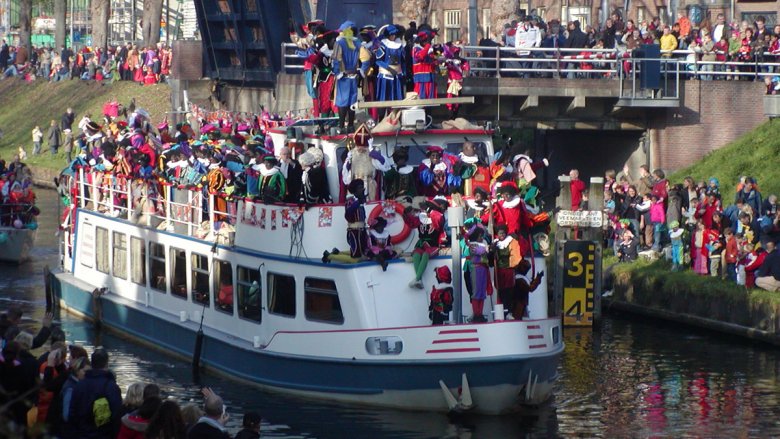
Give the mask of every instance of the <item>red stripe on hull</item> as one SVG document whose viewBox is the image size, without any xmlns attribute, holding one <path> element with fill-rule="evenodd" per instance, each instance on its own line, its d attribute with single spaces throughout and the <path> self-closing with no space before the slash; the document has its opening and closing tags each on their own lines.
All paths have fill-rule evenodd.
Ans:
<svg viewBox="0 0 780 439">
<path fill-rule="evenodd" d="M 529 334 L 528 339 L 542 339 L 545 337 L 542 335 L 530 335 Z"/>
<path fill-rule="evenodd" d="M 479 338 L 461 338 L 457 339 L 451 339 L 439 340 L 435 340 L 431 343 L 435 344 L 446 343 L 467 342 L 479 342 Z"/>
<path fill-rule="evenodd" d="M 548 346 L 545 344 L 540 344 L 538 345 L 530 345 L 529 348 L 532 349 L 545 348 Z"/>
<path fill-rule="evenodd" d="M 458 330 L 445 330 L 439 331 L 439 335 L 450 334 L 474 333 L 475 333 L 479 332 L 476 330 L 478 329 L 462 329 Z"/>
<path fill-rule="evenodd" d="M 455 348 L 453 349 L 434 349 L 428 350 L 427 349 L 426 354 L 438 353 L 448 353 L 471 352 L 479 352 L 481 348 Z"/>
</svg>

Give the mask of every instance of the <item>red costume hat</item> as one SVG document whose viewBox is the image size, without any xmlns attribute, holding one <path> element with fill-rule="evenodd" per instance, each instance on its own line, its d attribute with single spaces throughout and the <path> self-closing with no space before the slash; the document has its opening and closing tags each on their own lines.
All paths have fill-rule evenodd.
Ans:
<svg viewBox="0 0 780 439">
<path fill-rule="evenodd" d="M 439 153 L 437 154 L 442 155 L 444 150 L 443 149 L 443 148 L 439 146 L 431 145 L 426 148 L 426 156 L 429 156 L 434 153 Z"/>
<path fill-rule="evenodd" d="M 452 283 L 452 278 L 451 271 L 449 267 L 445 265 L 435 268 L 434 270 L 436 278 L 439 283 Z"/>
<path fill-rule="evenodd" d="M 353 135 L 353 139 L 356 147 L 369 147 L 369 141 L 373 138 L 367 126 L 364 124 L 357 129 Z"/>
</svg>

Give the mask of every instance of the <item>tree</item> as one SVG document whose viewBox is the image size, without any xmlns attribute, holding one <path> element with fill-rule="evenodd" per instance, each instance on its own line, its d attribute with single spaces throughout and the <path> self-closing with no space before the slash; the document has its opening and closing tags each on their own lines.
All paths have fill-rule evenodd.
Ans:
<svg viewBox="0 0 780 439">
<path fill-rule="evenodd" d="M 19 27 L 20 45 L 25 46 L 30 54 L 32 47 L 31 39 L 32 35 L 32 24 L 31 20 L 32 16 L 32 0 L 21 0 L 19 8 Z"/>
<path fill-rule="evenodd" d="M 54 0 L 55 34 L 55 47 L 59 49 L 61 47 L 65 45 L 66 31 L 66 20 L 67 0 Z"/>
<path fill-rule="evenodd" d="M 142 38 L 146 47 L 154 47 L 159 42 L 160 36 L 160 28 L 162 15 L 163 1 L 161 0 L 144 0 L 143 7 L 142 30 Z"/>
<path fill-rule="evenodd" d="M 110 12 L 110 0 L 92 0 L 91 3 L 92 27 L 92 46 L 98 48 L 106 49 L 108 45 L 109 22 Z"/>
</svg>

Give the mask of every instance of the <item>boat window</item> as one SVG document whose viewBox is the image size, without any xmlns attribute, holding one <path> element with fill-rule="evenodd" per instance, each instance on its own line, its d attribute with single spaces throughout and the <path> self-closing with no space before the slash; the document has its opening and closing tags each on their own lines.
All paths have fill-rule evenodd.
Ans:
<svg viewBox="0 0 780 439">
<path fill-rule="evenodd" d="M 237 266 L 237 285 L 239 314 L 241 318 L 261 322 L 261 279 L 260 270 Z"/>
<path fill-rule="evenodd" d="M 366 339 L 365 345 L 367 352 L 371 355 L 399 355 L 403 349 L 403 342 L 401 338 L 397 336 L 382 336 L 380 337 L 370 337 Z"/>
<path fill-rule="evenodd" d="M 344 324 L 344 318 L 340 303 L 336 286 L 333 280 L 310 278 L 306 278 L 304 286 L 305 312 L 305 316 L 307 320 L 319 321 L 340 324 Z"/>
<path fill-rule="evenodd" d="M 100 227 L 96 227 L 96 245 L 95 249 L 96 257 L 96 269 L 103 273 L 109 273 L 109 237 L 108 230 Z"/>
<path fill-rule="evenodd" d="M 193 302 L 199 303 L 204 305 L 209 306 L 209 282 L 208 257 L 200 254 L 192 253 L 191 256 L 191 282 L 192 298 Z"/>
<path fill-rule="evenodd" d="M 233 315 L 234 292 L 232 266 L 230 262 L 215 260 L 214 269 L 215 269 L 214 276 L 215 282 L 214 289 L 216 292 L 216 309 Z"/>
<path fill-rule="evenodd" d="M 187 286 L 186 281 L 187 277 L 186 266 L 186 255 L 184 250 L 171 247 L 170 250 L 170 256 L 171 266 L 170 270 L 171 274 L 170 283 L 170 291 L 174 296 L 187 299 Z"/>
<path fill-rule="evenodd" d="M 146 257 L 145 244 L 142 238 L 130 237 L 131 278 L 132 282 L 142 285 L 146 285 Z"/>
<path fill-rule="evenodd" d="M 82 227 L 82 232 L 79 238 L 79 242 L 78 242 L 80 249 L 79 251 L 81 256 L 80 259 L 83 266 L 90 268 L 94 268 L 95 256 L 94 252 L 95 246 L 95 228 L 92 224 L 85 222 Z"/>
<path fill-rule="evenodd" d="M 127 279 L 127 238 L 125 234 L 118 232 L 113 232 L 113 240 L 112 244 L 113 248 L 113 253 L 112 257 L 113 261 L 113 276 L 123 279 Z"/>
<path fill-rule="evenodd" d="M 166 291 L 166 262 L 164 246 L 158 243 L 150 242 L 149 244 L 150 272 L 150 288 L 163 293 Z"/>
<path fill-rule="evenodd" d="M 294 317 L 296 314 L 296 302 L 295 277 L 273 273 L 269 273 L 268 276 L 268 306 L 269 312 L 280 315 Z"/>
</svg>

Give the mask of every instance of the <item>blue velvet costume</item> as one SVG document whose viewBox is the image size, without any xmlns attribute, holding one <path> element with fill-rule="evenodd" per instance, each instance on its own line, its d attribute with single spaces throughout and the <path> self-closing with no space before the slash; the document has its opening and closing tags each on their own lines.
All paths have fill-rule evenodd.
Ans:
<svg viewBox="0 0 780 439">
<path fill-rule="evenodd" d="M 357 38 L 351 37 L 353 48 L 349 47 L 347 39 L 342 36 L 337 39 L 335 45 L 334 55 L 332 59 L 333 67 L 333 72 L 336 76 L 336 94 L 335 105 L 340 108 L 348 108 L 353 104 L 357 102 L 358 94 L 358 77 L 360 66 L 359 54 L 360 50 L 360 43 Z"/>
<path fill-rule="evenodd" d="M 384 39 L 377 54 L 377 58 L 376 63 L 379 69 L 377 80 L 377 85 L 376 98 L 378 101 L 399 100 L 404 99 L 403 87 L 404 81 L 404 74 L 406 67 L 404 46 L 398 41 L 392 41 Z"/>
</svg>

